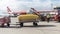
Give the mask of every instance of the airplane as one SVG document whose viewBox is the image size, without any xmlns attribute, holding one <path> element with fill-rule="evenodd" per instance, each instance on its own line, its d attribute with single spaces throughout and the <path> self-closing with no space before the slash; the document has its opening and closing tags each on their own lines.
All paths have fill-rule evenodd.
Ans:
<svg viewBox="0 0 60 34">
<path fill-rule="evenodd" d="M 26 12 L 27 11 L 23 10 L 16 12 L 17 11 L 12 12 L 10 8 L 7 6 L 7 8 L 8 14 L 12 15 L 17 16 L 21 14 L 26 14 Z"/>
<path fill-rule="evenodd" d="M 58 11 L 56 10 L 41 10 L 37 11 L 37 10 L 33 8 L 32 7 L 30 12 L 34 12 L 35 14 L 39 14 L 43 13 L 47 14 L 48 13 L 53 14 L 57 14 Z"/>
<path fill-rule="evenodd" d="M 33 12 L 37 15 L 40 16 L 38 15 L 44 14 L 46 16 L 48 13 L 52 15 L 51 16 L 52 20 L 56 21 L 57 19 L 58 11 L 56 10 L 42 10 L 38 11 L 33 8 L 31 8 L 31 12 Z M 45 19 L 46 19 L 46 18 L 45 17 Z"/>
<path fill-rule="evenodd" d="M 51 13 L 57 13 L 57 11 L 51 10 L 42 10 L 38 11 L 34 8 L 31 8 L 30 11 L 31 14 L 32 12 L 37 15 L 41 14 L 42 13 L 46 13 L 44 14 Z M 8 15 L 9 13 L 10 15 L 13 14 L 15 16 L 17 16 L 21 14 L 26 14 L 28 13 L 24 10 L 18 11 L 19 12 L 15 11 L 12 12 L 10 8 L 7 6 Z"/>
</svg>

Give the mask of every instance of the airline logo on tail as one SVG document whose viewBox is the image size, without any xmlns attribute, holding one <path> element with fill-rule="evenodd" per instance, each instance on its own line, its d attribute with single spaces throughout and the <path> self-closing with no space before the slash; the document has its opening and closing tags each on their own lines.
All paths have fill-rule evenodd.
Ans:
<svg viewBox="0 0 60 34">
<path fill-rule="evenodd" d="M 9 14 L 11 14 L 12 13 L 9 7 L 7 6 L 8 15 Z"/>
</svg>

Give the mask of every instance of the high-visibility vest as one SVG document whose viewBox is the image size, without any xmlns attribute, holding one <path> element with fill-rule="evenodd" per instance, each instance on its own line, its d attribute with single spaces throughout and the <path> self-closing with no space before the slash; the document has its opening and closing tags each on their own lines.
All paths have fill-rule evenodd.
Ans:
<svg viewBox="0 0 60 34">
<path fill-rule="evenodd" d="M 48 15 L 47 14 L 47 18 L 50 18 L 52 16 Z"/>
</svg>

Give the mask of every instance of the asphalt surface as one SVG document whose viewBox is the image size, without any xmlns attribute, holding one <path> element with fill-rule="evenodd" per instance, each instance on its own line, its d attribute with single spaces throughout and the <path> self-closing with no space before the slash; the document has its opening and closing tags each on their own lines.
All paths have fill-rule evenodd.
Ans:
<svg viewBox="0 0 60 34">
<path fill-rule="evenodd" d="M 0 27 L 0 34 L 60 34 L 60 23 L 55 21 L 50 21 L 49 23 L 45 21 L 41 21 L 37 24 L 39 25 L 35 27 L 35 25 L 34 27 L 32 23 L 24 23 L 24 26 L 22 27 L 18 27 L 20 26 L 16 24 L 19 24 L 15 22 L 18 22 L 17 18 L 11 18 L 11 22 L 10 25 L 11 23 L 10 27 Z"/>
</svg>

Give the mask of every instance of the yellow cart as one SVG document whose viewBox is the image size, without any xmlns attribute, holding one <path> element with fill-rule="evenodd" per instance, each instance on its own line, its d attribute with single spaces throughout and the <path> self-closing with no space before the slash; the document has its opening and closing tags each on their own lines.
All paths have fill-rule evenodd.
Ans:
<svg viewBox="0 0 60 34">
<path fill-rule="evenodd" d="M 25 23 L 33 22 L 34 27 L 35 26 L 39 25 L 37 23 L 39 22 L 39 18 L 38 15 L 30 14 L 26 14 L 24 15 L 20 15 L 18 16 L 18 20 L 20 24 L 21 28 L 22 27 L 24 22 Z"/>
</svg>

